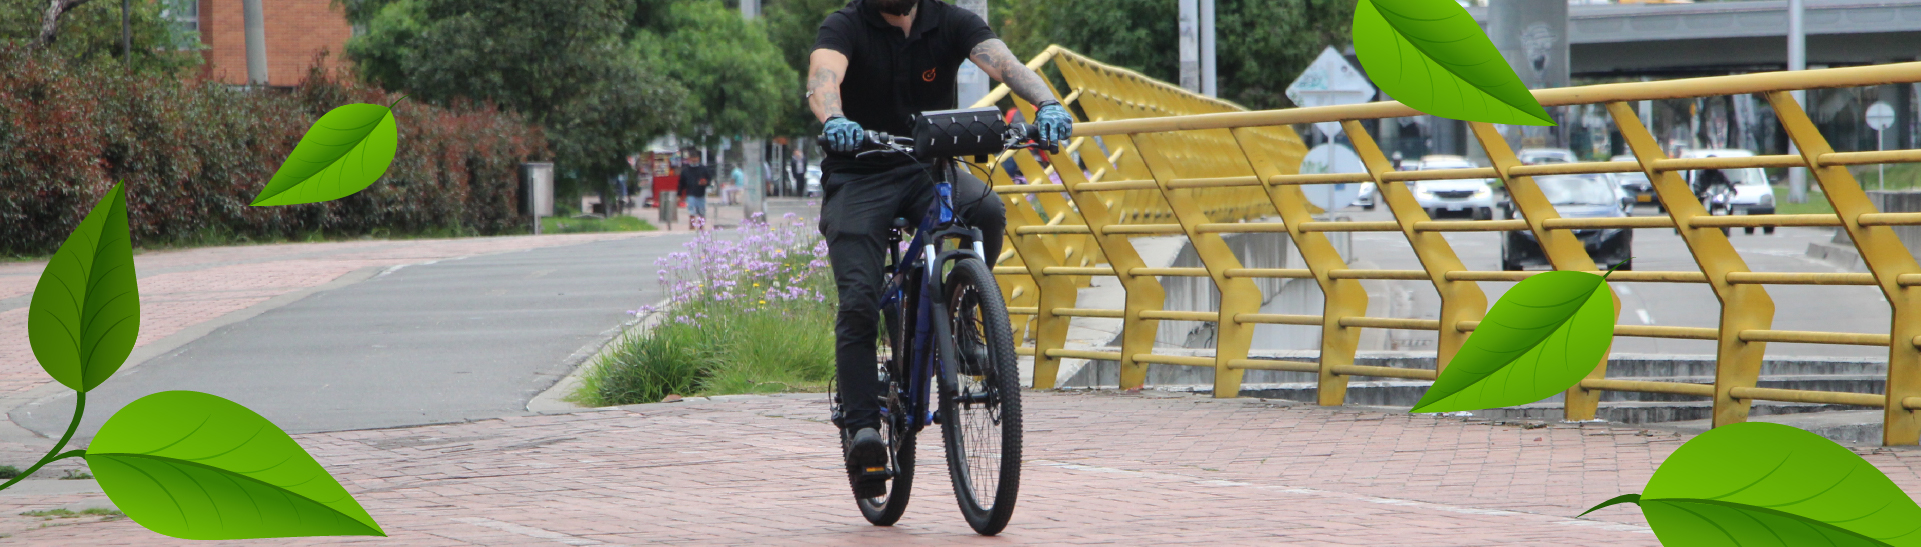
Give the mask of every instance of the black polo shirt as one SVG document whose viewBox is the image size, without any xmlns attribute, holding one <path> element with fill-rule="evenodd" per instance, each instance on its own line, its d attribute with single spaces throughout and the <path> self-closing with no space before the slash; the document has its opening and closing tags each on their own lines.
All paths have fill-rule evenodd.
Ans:
<svg viewBox="0 0 1921 547">
<path fill-rule="evenodd" d="M 904 136 L 911 135 L 911 116 L 922 111 L 956 109 L 956 71 L 975 46 L 996 36 L 986 22 L 974 13 L 938 0 L 920 0 L 910 34 L 886 22 L 879 11 L 862 0 L 856 0 L 828 16 L 820 27 L 815 48 L 838 51 L 848 58 L 849 65 L 840 87 L 844 115 L 866 129 Z M 823 162 L 823 171 L 874 172 L 909 162 L 906 158 L 891 154 L 862 160 L 831 154 Z"/>
</svg>

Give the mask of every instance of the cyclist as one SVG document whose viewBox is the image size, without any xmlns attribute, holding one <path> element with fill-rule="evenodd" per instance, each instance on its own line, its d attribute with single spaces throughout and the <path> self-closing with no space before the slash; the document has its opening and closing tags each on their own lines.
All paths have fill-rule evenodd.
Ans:
<svg viewBox="0 0 1921 547">
<path fill-rule="evenodd" d="M 917 161 L 897 154 L 875 154 L 863 159 L 854 157 L 868 129 L 909 136 L 913 113 L 956 108 L 955 74 L 963 60 L 972 60 L 981 70 L 1039 108 L 1035 124 L 1049 143 L 1071 136 L 1072 119 L 1037 73 L 1023 65 L 978 15 L 938 0 L 856 0 L 825 18 L 809 60 L 808 103 L 824 126 L 822 137 L 830 155 L 822 161 L 824 198 L 819 229 L 827 243 L 840 299 L 836 325 L 836 367 L 843 408 L 842 425 L 850 471 L 887 465 L 886 445 L 880 436 L 876 353 L 879 295 L 883 280 L 884 242 L 895 218 L 920 219 L 935 198 L 931 176 Z M 981 180 L 961 171 L 952 178 L 958 215 L 982 233 L 986 260 L 991 266 L 999 255 L 1005 223 L 1004 207 Z M 885 494 L 885 478 L 864 480 L 854 485 L 856 497 L 869 498 Z"/>
</svg>

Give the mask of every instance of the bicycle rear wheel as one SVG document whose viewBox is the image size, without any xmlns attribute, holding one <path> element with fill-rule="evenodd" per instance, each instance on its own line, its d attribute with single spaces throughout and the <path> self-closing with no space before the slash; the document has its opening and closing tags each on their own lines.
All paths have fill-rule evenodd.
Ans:
<svg viewBox="0 0 1921 547">
<path fill-rule="evenodd" d="M 1018 368 L 1010 325 L 1002 297 L 988 269 L 977 259 L 958 260 L 947 278 L 943 324 L 936 325 L 946 370 L 942 373 L 941 422 L 950 474 L 961 511 L 972 528 L 982 535 L 994 535 L 1004 529 L 1012 515 L 1018 490 L 1022 442 L 1022 422 Z"/>
<path fill-rule="evenodd" d="M 898 372 L 905 369 L 899 364 L 907 353 L 901 341 L 907 336 L 903 314 L 892 305 L 883 310 L 883 332 L 878 370 L 881 376 L 879 401 L 882 414 L 879 432 L 888 445 L 889 465 L 893 472 L 884 496 L 856 499 L 864 518 L 872 524 L 880 526 L 890 526 L 896 523 L 904 513 L 910 499 L 916 449 L 915 433 L 904 427 L 908 413 L 903 393 L 904 377 Z"/>
</svg>

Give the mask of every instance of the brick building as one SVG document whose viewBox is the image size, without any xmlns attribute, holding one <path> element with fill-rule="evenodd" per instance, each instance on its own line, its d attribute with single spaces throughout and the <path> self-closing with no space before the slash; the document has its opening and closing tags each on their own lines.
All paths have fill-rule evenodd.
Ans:
<svg viewBox="0 0 1921 547">
<path fill-rule="evenodd" d="M 331 0 L 263 0 L 269 86 L 291 86 L 300 82 L 321 53 L 326 52 L 325 64 L 330 68 L 342 65 L 345 42 L 353 35 L 353 29 L 340 7 Z M 179 21 L 190 30 L 198 30 L 206 62 L 203 69 L 204 77 L 221 83 L 247 84 L 247 68 L 242 0 L 176 0 Z"/>
</svg>

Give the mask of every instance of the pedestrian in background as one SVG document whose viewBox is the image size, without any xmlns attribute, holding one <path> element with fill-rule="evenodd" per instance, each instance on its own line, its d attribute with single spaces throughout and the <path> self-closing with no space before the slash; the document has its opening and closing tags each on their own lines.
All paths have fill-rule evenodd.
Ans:
<svg viewBox="0 0 1921 547">
<path fill-rule="evenodd" d="M 741 195 L 747 182 L 744 172 L 737 164 L 733 168 L 730 174 L 731 183 L 727 190 L 728 194 L 728 204 L 733 205 L 741 203 L 742 199 Z"/>
<path fill-rule="evenodd" d="M 706 224 L 706 196 L 713 177 L 711 168 L 703 165 L 699 157 L 690 155 L 680 173 L 679 190 L 686 200 L 689 213 L 690 229 Z"/>
</svg>

